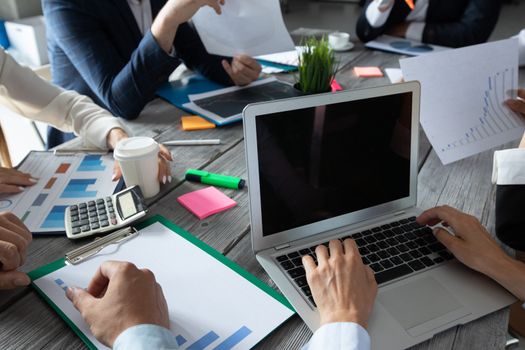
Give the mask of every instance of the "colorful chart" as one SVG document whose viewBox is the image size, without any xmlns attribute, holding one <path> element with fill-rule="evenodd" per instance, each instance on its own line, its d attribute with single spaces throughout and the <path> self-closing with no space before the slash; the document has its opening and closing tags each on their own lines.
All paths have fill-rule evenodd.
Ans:
<svg viewBox="0 0 525 350">
<path fill-rule="evenodd" d="M 48 196 L 48 194 L 44 193 L 40 194 L 39 194 L 35 200 L 32 205 L 33 206 L 39 207 L 44 203 Z"/>
<path fill-rule="evenodd" d="M 253 332 L 245 326 L 242 326 L 241 328 L 228 337 L 212 349 L 217 350 L 230 350 L 238 344 L 250 334 Z M 218 334 L 213 331 L 210 331 L 200 338 L 191 344 L 185 349 L 190 350 L 202 350 L 204 349 L 220 338 Z M 175 339 L 178 345 L 181 346 L 187 343 L 186 338 L 181 335 L 177 335 Z"/>
<path fill-rule="evenodd" d="M 45 229 L 59 229 L 63 230 L 64 228 L 64 217 L 67 206 L 53 206 L 41 227 Z"/>
<path fill-rule="evenodd" d="M 67 290 L 68 286 L 60 279 L 55 279 L 54 282 L 61 288 L 65 291 Z"/>
<path fill-rule="evenodd" d="M 84 158 L 81 162 L 78 168 L 78 171 L 81 172 L 99 171 L 103 171 L 107 168 L 106 167 L 103 163 L 102 156 L 100 155 L 88 155 L 84 157 Z"/>
<path fill-rule="evenodd" d="M 85 198 L 92 198 L 97 196 L 97 191 L 88 191 L 87 189 L 89 185 L 94 185 L 97 180 L 95 179 L 71 179 L 68 183 L 63 192 L 60 198 L 76 198 L 80 199 Z"/>
<path fill-rule="evenodd" d="M 68 170 L 71 165 L 72 164 L 67 163 L 63 163 L 59 165 L 59 166 L 55 172 L 57 174 L 65 174 Z"/>
</svg>

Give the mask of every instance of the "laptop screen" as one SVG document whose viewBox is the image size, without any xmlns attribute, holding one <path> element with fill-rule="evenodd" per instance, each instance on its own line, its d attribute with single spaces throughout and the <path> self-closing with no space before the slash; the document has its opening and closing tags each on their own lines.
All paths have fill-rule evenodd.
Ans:
<svg viewBox="0 0 525 350">
<path fill-rule="evenodd" d="M 263 237 L 287 230 L 408 197 L 410 189 L 410 161 L 412 92 L 391 95 L 264 115 L 256 118 Z"/>
</svg>

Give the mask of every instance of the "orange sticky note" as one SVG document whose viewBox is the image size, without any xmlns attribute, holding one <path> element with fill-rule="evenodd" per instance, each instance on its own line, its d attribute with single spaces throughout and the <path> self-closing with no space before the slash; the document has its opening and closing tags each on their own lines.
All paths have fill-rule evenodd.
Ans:
<svg viewBox="0 0 525 350">
<path fill-rule="evenodd" d="M 383 77 L 383 74 L 381 70 L 377 67 L 354 67 L 354 73 L 359 77 Z"/>
<path fill-rule="evenodd" d="M 237 203 L 233 200 L 214 187 L 209 187 L 188 193 L 177 198 L 178 202 L 201 220 L 209 216 L 234 207 Z"/>
<path fill-rule="evenodd" d="M 216 126 L 216 125 L 199 116 L 183 116 L 182 118 L 181 116 L 182 125 L 182 129 L 186 131 L 197 130 L 209 129 L 217 127 Z"/>
<path fill-rule="evenodd" d="M 411 10 L 414 10 L 415 5 L 414 4 L 413 0 L 405 0 L 406 4 L 408 5 Z"/>
</svg>

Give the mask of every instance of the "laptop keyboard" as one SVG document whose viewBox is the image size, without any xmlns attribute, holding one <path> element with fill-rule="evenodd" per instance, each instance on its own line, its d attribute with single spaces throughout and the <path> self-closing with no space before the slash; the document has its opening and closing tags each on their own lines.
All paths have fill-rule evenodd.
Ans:
<svg viewBox="0 0 525 350">
<path fill-rule="evenodd" d="M 445 262 L 454 258 L 452 254 L 436 239 L 429 227 L 424 227 L 418 224 L 415 217 L 410 217 L 344 237 L 340 240 L 351 238 L 356 242 L 364 264 L 370 266 L 374 272 L 378 286 L 387 282 Z M 317 264 L 315 249 L 319 244 L 277 257 L 275 258 L 288 275 L 311 302 L 315 306 L 311 292 L 306 280 L 305 272 L 302 262 L 302 256 L 310 255 Z M 321 243 L 328 247 L 328 242 Z"/>
</svg>

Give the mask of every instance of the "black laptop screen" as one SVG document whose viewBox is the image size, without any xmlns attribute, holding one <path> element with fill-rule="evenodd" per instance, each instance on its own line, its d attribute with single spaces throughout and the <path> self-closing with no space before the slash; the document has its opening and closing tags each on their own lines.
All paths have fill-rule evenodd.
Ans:
<svg viewBox="0 0 525 350">
<path fill-rule="evenodd" d="M 268 236 L 276 233 L 389 202 L 409 196 L 410 178 L 410 141 L 412 93 L 398 94 L 259 116 L 256 120 L 263 235 Z"/>
</svg>

